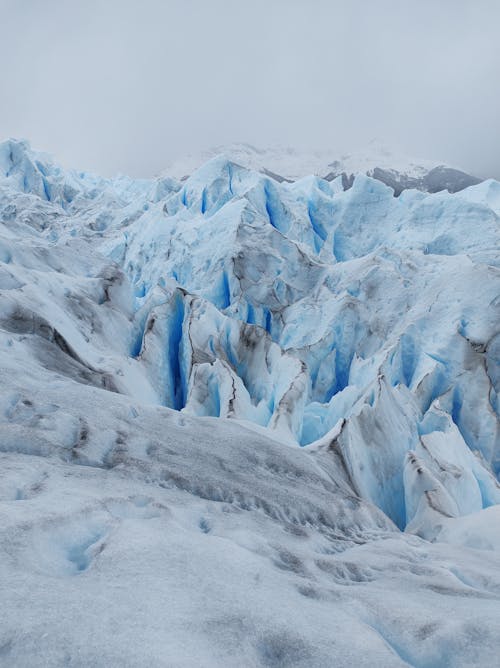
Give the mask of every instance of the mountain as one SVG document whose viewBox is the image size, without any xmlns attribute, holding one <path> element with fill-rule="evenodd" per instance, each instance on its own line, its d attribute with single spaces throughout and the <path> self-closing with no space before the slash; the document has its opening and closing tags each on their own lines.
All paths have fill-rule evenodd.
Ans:
<svg viewBox="0 0 500 668">
<path fill-rule="evenodd" d="M 453 167 L 426 160 L 408 159 L 395 154 L 376 142 L 372 142 L 367 149 L 335 157 L 335 152 L 331 150 L 302 151 L 295 149 L 279 147 L 264 150 L 248 144 L 235 143 L 218 147 L 172 161 L 165 172 L 180 180 L 184 180 L 206 162 L 222 154 L 229 160 L 248 169 L 260 172 L 279 182 L 288 181 L 295 181 L 312 174 L 330 181 L 341 176 L 344 190 L 351 187 L 355 176 L 361 174 L 367 175 L 393 188 L 395 196 L 399 196 L 403 190 L 415 189 L 431 193 L 447 190 L 452 193 L 460 191 L 470 186 L 479 184 L 482 180 Z"/>
<path fill-rule="evenodd" d="M 358 172 L 345 190 L 341 173 L 330 181 L 314 175 L 283 182 L 221 155 L 211 159 L 180 182 L 175 171 L 156 179 L 105 178 L 65 169 L 19 140 L 0 143 L 0 550 L 0 655 L 7 665 L 188 666 L 472 666 L 494 666 L 499 652 L 500 442 L 499 432 L 500 350 L 499 182 L 488 180 L 455 193 L 403 190 L 398 197 L 382 181 Z"/>
</svg>

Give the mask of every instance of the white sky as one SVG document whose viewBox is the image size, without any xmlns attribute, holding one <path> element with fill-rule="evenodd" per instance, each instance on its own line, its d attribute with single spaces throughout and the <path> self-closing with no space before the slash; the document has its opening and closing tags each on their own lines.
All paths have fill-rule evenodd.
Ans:
<svg viewBox="0 0 500 668">
<path fill-rule="evenodd" d="M 248 142 L 262 147 L 278 144 L 307 148 L 331 147 L 335 153 L 360 148 L 375 138 L 401 153 L 455 164 L 481 176 L 500 176 L 500 0 L 20 0 L 0 0 L 0 138 L 25 137 L 38 149 L 52 153 L 64 164 L 105 174 L 120 172 L 146 177 L 162 170 L 169 160 L 188 152 L 234 141 Z"/>
</svg>

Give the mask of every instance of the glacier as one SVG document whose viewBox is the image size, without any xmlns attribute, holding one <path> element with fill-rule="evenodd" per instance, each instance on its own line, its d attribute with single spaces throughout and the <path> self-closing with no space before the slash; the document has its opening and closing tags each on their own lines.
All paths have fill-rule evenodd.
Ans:
<svg viewBox="0 0 500 668">
<path fill-rule="evenodd" d="M 22 140 L 0 143 L 0 430 L 2 543 L 0 660 L 8 665 L 323 666 L 484 666 L 496 664 L 500 633 L 500 505 L 500 183 L 490 179 L 456 192 L 391 188 L 378 179 L 358 172 L 347 189 L 341 174 L 329 180 L 314 176 L 282 181 L 218 154 L 181 181 L 166 175 L 153 179 L 107 178 L 63 168 Z"/>
</svg>

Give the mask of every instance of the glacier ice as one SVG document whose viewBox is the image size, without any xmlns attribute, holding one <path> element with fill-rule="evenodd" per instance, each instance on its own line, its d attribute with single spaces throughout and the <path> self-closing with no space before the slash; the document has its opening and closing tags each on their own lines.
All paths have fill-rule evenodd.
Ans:
<svg viewBox="0 0 500 668">
<path fill-rule="evenodd" d="M 406 191 L 396 199 L 389 186 L 360 174 L 346 192 L 315 176 L 280 184 L 218 156 L 201 167 L 182 184 L 165 178 L 155 180 L 107 179 L 66 171 L 31 151 L 26 142 L 9 141 L 2 144 L 2 200 L 7 237 L 3 245 L 6 290 L 2 305 L 2 321 L 19 333 L 30 327 L 67 349 L 73 362 L 85 367 L 88 380 L 186 413 L 248 420 L 282 433 L 280 437 L 305 445 L 322 438 L 341 418 L 347 420 L 338 441 L 359 493 L 381 507 L 402 528 L 407 520 L 403 474 L 406 454 L 423 442 L 423 425 L 432 421 L 427 414 L 438 401 L 470 449 L 481 454 L 481 466 L 488 474 L 499 475 L 497 326 L 499 304 L 497 182 L 488 181 L 455 194 Z M 38 277 L 26 282 L 28 265 L 17 269 L 8 246 L 27 226 L 30 239 L 55 258 L 83 244 L 90 254 L 113 260 L 86 283 L 101 281 L 98 305 L 108 302 L 114 314 L 98 328 L 79 311 L 96 311 L 88 296 Z M 358 446 L 369 436 L 377 445 L 373 462 L 366 467 L 366 451 Z M 25 250 L 20 264 L 34 261 Z M 85 272 L 94 271 L 89 256 Z"/>
<path fill-rule="evenodd" d="M 154 179 L 105 178 L 63 169 L 19 140 L 0 143 L 0 395 L 1 515 L 5 541 L 3 577 L 18 584 L 23 604 L 10 584 L 3 612 L 21 604 L 25 637 L 4 617 L 0 653 L 22 666 L 40 641 L 49 665 L 64 665 L 64 645 L 40 634 L 61 620 L 53 606 L 39 627 L 40 606 L 28 607 L 32 590 L 43 604 L 62 599 L 69 605 L 67 631 L 73 662 L 121 665 L 128 652 L 130 664 L 201 665 L 327 665 L 333 655 L 339 665 L 493 665 L 498 651 L 498 519 L 500 460 L 500 281 L 499 250 L 500 183 L 489 180 L 453 194 L 405 190 L 398 196 L 380 180 L 357 174 L 350 188 L 313 176 L 283 183 L 218 155 L 181 182 L 165 176 Z M 104 580 L 106 591 L 116 593 L 116 619 L 134 608 L 137 629 L 152 628 L 134 648 L 122 629 L 100 629 L 87 622 L 80 637 L 74 627 L 80 605 L 96 598 Z M 136 608 L 132 593 L 119 590 L 119 577 L 149 593 Z M 173 601 L 167 630 L 159 623 L 167 597 Z M 97 659 L 107 633 L 120 638 Z M 186 639 L 197 638 L 187 661 Z M 447 619 L 453 604 L 458 622 Z M 363 647 L 352 639 L 362 633 Z"/>
</svg>

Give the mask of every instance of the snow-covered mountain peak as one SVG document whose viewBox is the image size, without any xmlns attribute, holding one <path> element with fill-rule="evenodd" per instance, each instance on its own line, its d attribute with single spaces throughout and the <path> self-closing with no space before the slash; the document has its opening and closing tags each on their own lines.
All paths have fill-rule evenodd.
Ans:
<svg viewBox="0 0 500 668">
<path fill-rule="evenodd" d="M 295 181 L 312 174 L 330 180 L 344 173 L 348 183 L 352 182 L 352 175 L 367 174 L 384 182 L 400 191 L 407 188 L 416 188 L 433 192 L 442 189 L 458 190 L 480 181 L 453 167 L 427 160 L 417 160 L 404 157 L 376 142 L 371 142 L 366 148 L 349 153 L 341 152 L 331 149 L 302 150 L 279 146 L 263 149 L 244 143 L 235 143 L 223 146 L 219 146 L 172 161 L 167 166 L 164 173 L 183 181 L 201 165 L 218 155 L 224 155 L 227 159 L 254 171 L 265 173 L 277 180 L 286 180 Z"/>
</svg>

